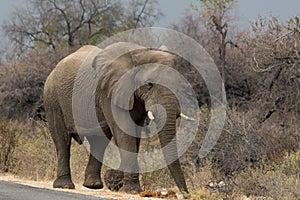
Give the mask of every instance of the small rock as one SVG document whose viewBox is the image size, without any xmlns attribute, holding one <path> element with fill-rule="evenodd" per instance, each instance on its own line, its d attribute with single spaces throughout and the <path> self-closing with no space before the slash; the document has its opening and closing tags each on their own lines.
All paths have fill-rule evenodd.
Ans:
<svg viewBox="0 0 300 200">
<path fill-rule="evenodd" d="M 245 196 L 242 196 L 241 200 L 250 200 L 250 198 L 248 198 L 248 197 L 244 195 Z"/>
<path fill-rule="evenodd" d="M 167 195 L 168 193 L 168 192 L 164 187 L 161 192 L 162 195 Z"/>
<path fill-rule="evenodd" d="M 207 185 L 212 188 L 214 187 L 214 183 L 212 182 L 211 182 Z"/>
<path fill-rule="evenodd" d="M 222 181 L 220 181 L 218 185 L 220 187 L 224 187 L 226 184 Z"/>
</svg>

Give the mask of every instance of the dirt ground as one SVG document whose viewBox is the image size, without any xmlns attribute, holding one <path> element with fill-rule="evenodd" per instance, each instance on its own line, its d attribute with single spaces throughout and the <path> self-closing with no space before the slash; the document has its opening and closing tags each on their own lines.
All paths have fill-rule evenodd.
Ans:
<svg viewBox="0 0 300 200">
<path fill-rule="evenodd" d="M 51 189 L 54 190 L 83 194 L 88 195 L 116 200 L 158 200 L 158 198 L 147 198 L 145 197 L 143 198 L 138 195 L 132 195 L 124 193 L 118 192 L 113 192 L 109 190 L 106 188 L 99 190 L 94 190 L 88 189 L 82 186 L 83 185 L 74 184 L 76 185 L 76 189 L 75 190 L 57 189 L 53 189 L 52 186 L 52 182 L 38 182 L 30 180 L 28 180 L 16 177 L 12 175 L 4 174 L 0 174 L 0 180 L 5 181 L 12 182 L 20 184 L 22 184 L 34 187 Z"/>
</svg>

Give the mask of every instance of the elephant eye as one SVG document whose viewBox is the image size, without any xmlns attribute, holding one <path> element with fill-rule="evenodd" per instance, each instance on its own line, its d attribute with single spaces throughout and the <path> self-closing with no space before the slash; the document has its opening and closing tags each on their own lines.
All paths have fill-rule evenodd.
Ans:
<svg viewBox="0 0 300 200">
<path fill-rule="evenodd" d="M 146 83 L 149 88 L 152 88 L 153 87 L 153 83 L 151 81 L 147 81 Z"/>
</svg>

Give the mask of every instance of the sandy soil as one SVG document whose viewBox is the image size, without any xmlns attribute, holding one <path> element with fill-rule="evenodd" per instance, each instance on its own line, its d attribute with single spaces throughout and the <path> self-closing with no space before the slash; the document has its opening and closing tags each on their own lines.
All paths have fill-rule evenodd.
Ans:
<svg viewBox="0 0 300 200">
<path fill-rule="evenodd" d="M 61 191 L 77 193 L 88 195 L 116 200 L 159 200 L 156 198 L 143 198 L 138 195 L 132 195 L 124 193 L 117 192 L 113 192 L 109 190 L 106 188 L 99 190 L 94 190 L 88 189 L 84 187 L 81 185 L 75 184 L 77 189 L 73 190 L 55 189 L 52 188 L 52 182 L 38 182 L 24 179 L 16 177 L 12 175 L 4 174 L 0 174 L 0 180 L 5 181 L 17 183 L 40 188 L 44 188 Z"/>
</svg>

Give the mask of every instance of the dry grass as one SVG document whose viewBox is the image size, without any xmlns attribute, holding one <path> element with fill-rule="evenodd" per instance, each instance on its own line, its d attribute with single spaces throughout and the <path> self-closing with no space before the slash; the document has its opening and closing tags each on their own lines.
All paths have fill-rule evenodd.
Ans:
<svg viewBox="0 0 300 200">
<path fill-rule="evenodd" d="M 300 151 L 293 152 L 295 146 L 291 145 L 291 141 L 295 144 L 296 140 L 280 141 L 281 137 L 269 137 L 269 133 L 264 131 L 269 130 L 267 126 L 250 126 L 247 114 L 239 113 L 232 110 L 225 128 L 225 133 L 230 133 L 221 137 L 221 139 L 216 147 L 207 158 L 196 162 L 197 154 L 201 140 L 206 131 L 205 127 L 200 128 L 197 136 L 194 142 L 188 151 L 181 159 L 182 164 L 191 194 L 189 196 L 190 199 L 241 199 L 243 195 L 256 197 L 261 196 L 276 199 L 299 199 L 300 195 L 299 191 L 300 185 Z M 1 156 L 0 164 L 2 172 L 8 172 L 24 178 L 36 181 L 51 181 L 55 179 L 56 173 L 56 163 L 57 159 L 54 145 L 49 132 L 46 126 L 42 124 L 36 124 L 31 122 L 21 123 L 16 121 L 0 120 Z M 154 191 L 161 188 L 174 189 L 176 186 L 167 169 L 162 169 L 157 171 L 141 174 L 141 180 L 142 188 Z M 74 142 L 71 149 L 71 162 L 72 176 L 75 183 L 82 184 L 84 176 L 85 167 L 87 163 L 88 155 L 87 150 L 83 147 Z M 282 153 L 275 156 L 277 151 L 274 152 L 274 145 L 280 147 Z M 205 125 L 206 112 L 202 112 L 201 120 L 201 124 Z M 150 146 L 144 141 L 142 149 L 150 149 L 157 148 Z M 273 124 L 272 130 L 279 134 L 281 134 Z M 257 138 L 264 138 L 263 142 Z M 249 159 L 254 155 L 256 159 Z M 230 173 L 223 169 L 229 169 Z M 4 157 L 8 158 L 5 162 Z"/>
<path fill-rule="evenodd" d="M 234 188 L 235 192 L 248 195 L 264 196 L 271 197 L 274 199 L 295 199 L 295 200 L 300 198 L 300 181 L 299 183 L 300 178 L 299 174 L 300 168 L 300 151 L 287 155 L 278 163 L 261 163 L 260 168 L 255 169 L 249 168 L 238 175 L 234 178 L 234 182 L 238 186 Z"/>
<path fill-rule="evenodd" d="M 197 154 L 204 136 L 205 136 L 207 129 L 208 108 L 202 108 L 200 116 L 200 125 L 197 136 L 188 150 L 181 159 L 182 164 L 187 182 L 191 192 L 190 198 L 194 199 L 201 194 L 208 196 L 207 199 L 246 199 L 249 197 L 251 199 L 297 199 L 298 195 L 300 166 L 299 157 L 299 133 L 297 130 L 298 124 L 294 122 L 298 117 L 291 118 L 287 125 L 288 128 L 282 129 L 276 118 L 271 118 L 263 123 L 259 124 L 256 115 L 259 114 L 255 110 L 246 113 L 233 110 L 228 111 L 228 118 L 223 133 L 216 146 L 207 158 L 202 160 L 197 160 Z M 154 190 L 160 187 L 173 188 L 175 185 L 167 169 L 163 169 L 157 171 L 143 174 L 141 179 L 144 189 Z M 152 146 L 146 143 L 142 143 L 143 147 L 149 150 L 157 147 L 158 143 L 151 141 Z"/>
<path fill-rule="evenodd" d="M 1 125 L 6 123 L 7 129 L 16 131 L 16 133 L 11 135 L 15 136 L 14 141 L 15 145 L 12 153 L 11 151 L 10 158 L 13 162 L 11 162 L 6 166 L 2 169 L 8 169 L 4 171 L 17 175 L 21 177 L 28 178 L 32 180 L 40 181 L 47 180 L 54 180 L 56 176 L 56 165 L 57 161 L 55 147 L 51 137 L 49 131 L 46 126 L 42 125 L 33 125 L 32 122 L 22 123 L 13 122 L 7 121 L 1 121 Z M 78 182 L 82 181 L 84 177 L 83 173 L 87 162 L 88 156 L 86 149 L 74 142 L 71 149 L 72 153 L 71 156 L 71 167 L 73 172 L 72 175 L 74 181 Z M 0 131 L 0 137 L 7 137 L 6 132 Z M 2 161 L 1 159 L 1 165 L 6 165 Z"/>
<path fill-rule="evenodd" d="M 220 200 L 224 199 L 224 195 L 215 193 L 212 192 L 207 189 L 203 188 L 196 190 L 191 192 L 187 197 L 188 199 L 193 200 Z"/>
<path fill-rule="evenodd" d="M 4 119 L 0 119 L 0 150 L 1 148 L 0 155 L 0 167 L 1 171 L 8 172 L 10 169 L 15 167 L 17 163 L 14 157 L 14 154 L 15 150 L 19 144 L 19 139 L 21 135 L 22 127 L 22 126 L 13 121 Z"/>
</svg>

